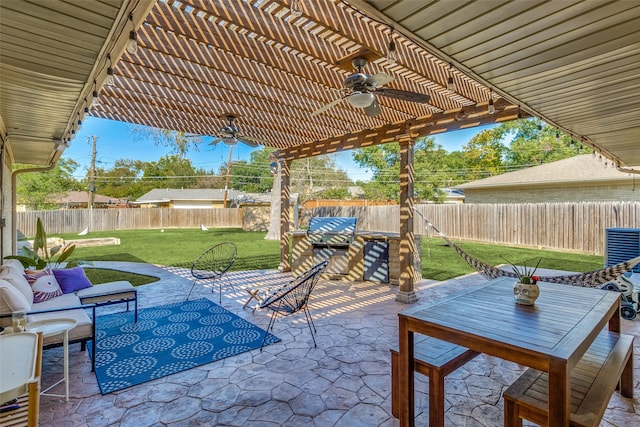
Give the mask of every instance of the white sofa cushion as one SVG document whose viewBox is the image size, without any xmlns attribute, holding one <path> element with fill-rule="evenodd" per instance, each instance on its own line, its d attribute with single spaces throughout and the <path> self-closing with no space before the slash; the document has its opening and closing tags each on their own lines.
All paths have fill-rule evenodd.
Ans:
<svg viewBox="0 0 640 427">
<path fill-rule="evenodd" d="M 16 288 L 25 298 L 29 304 L 29 305 L 33 304 L 34 296 L 30 285 L 28 281 L 24 275 L 24 270 L 20 264 L 19 269 L 14 267 L 10 265 L 8 265 L 0 271 L 0 279 L 4 280 L 8 282 Z"/>
<path fill-rule="evenodd" d="M 119 300 L 135 299 L 136 295 L 135 288 L 127 281 L 116 281 L 95 285 L 90 288 L 81 289 L 75 293 L 83 303 L 88 304 L 94 303 L 97 304 Z"/>
<path fill-rule="evenodd" d="M 31 310 L 31 306 L 20 292 L 12 285 L 6 281 L 0 279 L 0 314 L 9 314 L 15 311 L 22 311 L 26 312 Z M 11 323 L 11 317 L 0 318 L 0 326 L 9 326 Z"/>
<path fill-rule="evenodd" d="M 22 263 L 19 260 L 15 259 L 5 259 L 0 269 L 10 268 L 11 269 L 24 270 Z"/>
<path fill-rule="evenodd" d="M 87 338 L 92 336 L 92 321 L 83 308 L 74 310 L 60 311 L 49 313 L 44 313 L 29 315 L 28 318 L 28 322 L 32 322 L 53 319 L 72 319 L 76 321 L 76 325 L 69 332 L 69 341 L 73 341 Z M 60 343 L 63 338 L 62 334 L 45 337 L 44 340 L 43 345 L 55 344 Z M 55 299 L 61 298 L 60 296 Z"/>
<path fill-rule="evenodd" d="M 69 333 L 69 341 L 91 337 L 92 331 L 92 321 L 84 309 L 76 309 L 74 310 L 68 310 L 46 313 L 32 314 L 28 316 L 28 322 L 52 319 L 58 319 L 62 318 L 69 319 L 73 319 L 77 322 L 75 326 Z M 65 294 L 40 303 L 34 303 L 31 311 L 35 311 L 80 306 L 80 299 L 74 294 Z M 44 345 L 61 342 L 63 335 L 56 335 L 44 339 Z"/>
</svg>

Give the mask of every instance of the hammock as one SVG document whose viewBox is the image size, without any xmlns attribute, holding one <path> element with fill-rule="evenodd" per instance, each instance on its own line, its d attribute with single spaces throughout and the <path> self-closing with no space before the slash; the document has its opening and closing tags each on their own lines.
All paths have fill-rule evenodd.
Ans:
<svg viewBox="0 0 640 427">
<path fill-rule="evenodd" d="M 631 271 L 633 267 L 640 263 L 640 257 L 635 258 L 600 270 L 596 270 L 583 273 L 557 276 L 539 276 L 541 281 L 575 286 L 590 287 L 599 287 L 611 281 L 613 281 L 627 272 Z M 469 255 L 451 241 L 414 207 L 414 209 L 423 220 L 441 237 L 446 241 L 448 245 L 472 267 L 488 280 L 500 277 L 517 277 L 515 273 L 495 267 L 489 265 Z"/>
</svg>

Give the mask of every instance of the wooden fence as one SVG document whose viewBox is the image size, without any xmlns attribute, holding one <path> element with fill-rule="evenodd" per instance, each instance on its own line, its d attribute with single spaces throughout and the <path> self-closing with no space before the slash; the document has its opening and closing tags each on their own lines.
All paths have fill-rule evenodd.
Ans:
<svg viewBox="0 0 640 427">
<path fill-rule="evenodd" d="M 52 235 L 56 233 L 78 233 L 88 227 L 92 231 L 104 231 L 134 229 L 193 228 L 203 225 L 207 227 L 243 227 L 243 209 L 239 208 L 219 209 L 188 209 L 158 208 L 124 209 L 79 209 L 17 212 L 17 228 L 24 236 L 35 236 L 36 220 L 40 218 L 48 235 Z"/>
<path fill-rule="evenodd" d="M 614 227 L 625 228 L 640 228 L 640 202 L 584 202 L 578 203 L 515 204 L 440 204 L 418 205 L 417 209 L 442 232 L 453 240 L 478 242 L 604 255 L 605 249 L 605 229 Z M 193 209 L 149 208 L 145 209 L 107 209 L 79 210 L 41 211 L 21 212 L 17 214 L 17 227 L 25 236 L 34 236 L 37 216 L 41 218 L 48 234 L 79 232 L 87 227 L 92 231 L 132 229 L 193 228 L 203 224 L 208 227 L 242 227 L 246 229 L 266 229 L 268 220 L 262 221 L 260 227 L 245 222 L 255 221 L 241 209 Z M 342 207 L 323 207 L 311 209 L 301 209 L 299 215 L 299 226 L 305 228 L 311 216 L 353 216 L 358 218 L 358 230 L 399 232 L 399 206 Z M 414 233 L 428 236 L 437 236 L 433 231 L 418 215 L 414 215 Z"/>
<path fill-rule="evenodd" d="M 471 241 L 544 249 L 549 249 L 601 255 L 605 254 L 605 228 L 640 228 L 640 202 L 583 202 L 579 203 L 508 204 L 440 204 L 418 205 L 417 209 L 436 227 L 444 234 L 454 240 Z M 391 232 L 399 232 L 399 209 L 396 205 L 364 208 L 320 208 L 305 212 L 301 217 L 306 219 L 312 216 L 354 216 L 358 218 L 358 229 Z M 433 237 L 438 235 L 418 215 L 414 215 L 414 233 Z"/>
</svg>

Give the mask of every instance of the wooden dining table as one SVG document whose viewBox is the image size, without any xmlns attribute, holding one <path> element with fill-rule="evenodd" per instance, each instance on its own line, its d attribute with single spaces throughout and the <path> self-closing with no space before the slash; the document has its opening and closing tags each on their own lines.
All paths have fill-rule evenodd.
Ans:
<svg viewBox="0 0 640 427">
<path fill-rule="evenodd" d="M 513 290 L 514 278 L 506 277 L 492 280 L 482 285 L 471 285 L 468 290 L 429 304 L 418 305 L 399 314 L 400 426 L 413 426 L 415 415 L 413 361 L 414 334 L 421 334 L 437 338 L 463 346 L 479 352 L 547 372 L 549 376 L 549 426 L 569 426 L 570 408 L 570 372 L 606 325 L 611 331 L 620 332 L 619 293 L 597 289 L 539 282 L 540 296 L 532 307 L 514 303 Z M 444 425 L 444 414 L 440 414 L 442 419 Z"/>
</svg>

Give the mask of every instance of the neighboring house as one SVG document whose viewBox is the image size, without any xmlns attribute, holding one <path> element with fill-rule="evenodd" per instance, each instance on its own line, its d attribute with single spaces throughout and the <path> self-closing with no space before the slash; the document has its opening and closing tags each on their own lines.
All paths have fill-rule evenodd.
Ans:
<svg viewBox="0 0 640 427">
<path fill-rule="evenodd" d="M 140 197 L 133 203 L 137 204 L 144 208 L 149 207 L 167 207 L 179 209 L 201 209 L 224 208 L 224 189 L 168 189 L 154 189 Z M 227 199 L 227 206 L 229 206 L 232 200 L 240 194 L 237 190 L 228 190 Z"/>
<path fill-rule="evenodd" d="M 201 209 L 224 208 L 224 189 L 154 189 L 137 199 L 134 203 L 143 207 L 167 207 L 179 209 Z M 235 190 L 228 190 L 227 199 L 227 207 L 241 207 L 246 205 L 259 206 L 271 206 L 271 193 L 246 193 Z M 291 203 L 297 202 L 297 195 L 291 195 Z"/>
<path fill-rule="evenodd" d="M 70 191 L 64 194 L 55 194 L 47 198 L 47 202 L 55 203 L 59 209 L 82 209 L 88 207 L 89 194 L 85 191 Z M 118 208 L 127 207 L 128 203 L 128 200 L 109 197 L 98 194 L 94 194 L 93 208 Z"/>
<path fill-rule="evenodd" d="M 597 201 L 640 201 L 640 189 L 636 188 L 636 175 L 620 172 L 611 163 L 589 154 L 587 154 L 491 177 L 463 184 L 455 188 L 463 190 L 465 195 L 465 203 L 527 203 Z"/>
<path fill-rule="evenodd" d="M 455 188 L 440 188 L 439 190 L 444 193 L 444 198 L 443 203 L 448 204 L 461 204 L 465 202 L 465 192 Z M 421 203 L 433 203 L 428 201 L 421 201 Z"/>
</svg>

